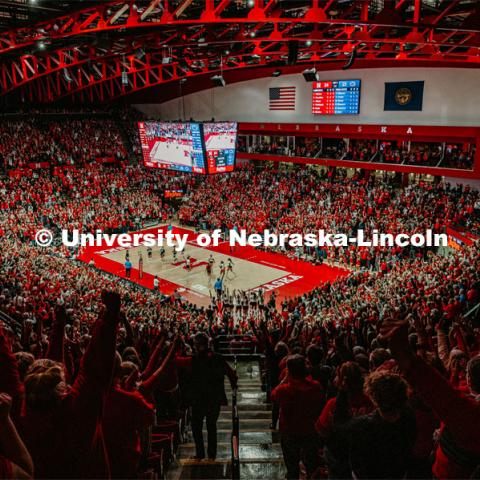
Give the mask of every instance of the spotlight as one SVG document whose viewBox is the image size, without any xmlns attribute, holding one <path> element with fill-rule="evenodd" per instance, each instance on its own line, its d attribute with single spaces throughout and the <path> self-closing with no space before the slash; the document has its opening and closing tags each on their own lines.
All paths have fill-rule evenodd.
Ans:
<svg viewBox="0 0 480 480">
<path fill-rule="evenodd" d="M 307 40 L 305 44 L 307 47 L 313 46 L 312 45 L 313 42 L 311 40 Z"/>
<path fill-rule="evenodd" d="M 227 84 L 226 83 L 222 75 L 215 75 L 211 77 L 211 81 L 213 82 L 214 86 L 219 87 L 223 87 Z"/>
<path fill-rule="evenodd" d="M 251 31 L 253 32 L 250 32 L 250 37 L 254 38 L 256 35 L 255 31 Z"/>
<path fill-rule="evenodd" d="M 313 69 L 307 69 L 302 72 L 302 73 L 304 77 L 305 81 L 309 82 L 318 81 L 319 79 L 319 75 L 315 68 L 311 68 Z"/>
<path fill-rule="evenodd" d="M 254 7 L 255 3 L 255 1 L 253 0 L 248 0 L 247 4 L 250 8 Z"/>
<path fill-rule="evenodd" d="M 46 47 L 46 46 L 45 42 L 41 41 L 40 40 L 37 44 L 38 49 L 40 50 L 44 50 Z"/>
</svg>

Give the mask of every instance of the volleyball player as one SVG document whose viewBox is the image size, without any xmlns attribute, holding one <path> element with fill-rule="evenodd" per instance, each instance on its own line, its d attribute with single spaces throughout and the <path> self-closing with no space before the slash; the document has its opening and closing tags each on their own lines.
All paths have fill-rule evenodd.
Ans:
<svg viewBox="0 0 480 480">
<path fill-rule="evenodd" d="M 147 256 L 150 260 L 152 257 L 152 251 L 153 253 L 152 247 L 148 246 L 150 247 L 147 247 Z"/>
<path fill-rule="evenodd" d="M 208 259 L 208 263 L 213 267 L 213 265 L 215 262 L 215 260 L 212 253 L 210 253 L 210 255 Z"/>
<path fill-rule="evenodd" d="M 224 277 L 226 272 L 226 268 L 225 264 L 223 260 L 222 259 L 219 265 L 220 271 L 220 275 L 223 280 Z"/>
<path fill-rule="evenodd" d="M 234 264 L 232 259 L 230 258 L 228 258 L 227 263 L 227 272 L 232 272 L 233 274 L 233 266 Z"/>
</svg>

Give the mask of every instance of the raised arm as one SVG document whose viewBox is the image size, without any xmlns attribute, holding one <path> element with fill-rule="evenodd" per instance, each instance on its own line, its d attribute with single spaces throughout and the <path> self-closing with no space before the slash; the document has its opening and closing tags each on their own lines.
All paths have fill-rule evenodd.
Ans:
<svg viewBox="0 0 480 480">
<path fill-rule="evenodd" d="M 180 337 L 177 336 L 172 343 L 168 352 L 159 368 L 147 379 L 142 382 L 141 389 L 142 394 L 148 399 L 153 395 L 154 391 L 161 387 L 162 383 L 170 372 L 169 371 L 170 368 L 174 368 L 173 363 L 176 353 L 181 343 Z"/>
<path fill-rule="evenodd" d="M 153 352 L 150 356 L 148 363 L 145 369 L 142 374 L 142 377 L 148 379 L 154 372 L 158 368 L 161 356 L 162 351 L 166 340 L 166 336 L 163 331 L 159 336 L 157 344 Z"/>
<path fill-rule="evenodd" d="M 67 315 L 64 306 L 58 305 L 55 309 L 53 319 L 48 348 L 46 354 L 46 358 L 62 363 L 64 363 L 64 347 L 65 327 Z"/>
<path fill-rule="evenodd" d="M 465 441 L 469 442 L 473 438 L 478 437 L 478 426 L 480 422 L 480 408 L 477 402 L 465 396 L 451 385 L 436 369 L 427 364 L 411 352 L 408 342 L 408 321 L 392 321 L 382 326 L 382 334 L 389 342 L 392 354 L 398 363 L 410 385 L 417 391 L 425 402 L 431 407 L 433 411 L 448 427 L 452 435 L 460 442 Z"/>
<path fill-rule="evenodd" d="M 112 376 L 114 362 L 116 342 L 116 332 L 118 324 L 120 320 L 120 297 L 117 293 L 111 292 L 103 292 L 102 299 L 105 306 L 105 311 L 101 313 L 93 329 L 92 337 L 85 353 L 82 358 L 78 375 L 72 387 L 71 394 L 78 407 L 89 408 L 87 404 L 87 400 L 96 403 L 101 401 L 101 394 L 107 389 L 110 384 Z"/>
<path fill-rule="evenodd" d="M 120 317 L 122 324 L 125 329 L 126 337 L 126 345 L 129 346 L 135 346 L 137 338 L 136 340 L 135 336 L 134 331 L 125 314 L 122 312 Z"/>
</svg>

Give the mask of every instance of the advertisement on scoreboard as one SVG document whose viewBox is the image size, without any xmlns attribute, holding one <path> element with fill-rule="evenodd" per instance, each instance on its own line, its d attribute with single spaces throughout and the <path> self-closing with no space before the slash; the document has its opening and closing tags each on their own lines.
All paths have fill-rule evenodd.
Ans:
<svg viewBox="0 0 480 480">
<path fill-rule="evenodd" d="M 150 121 L 138 123 L 139 132 L 145 166 L 149 167 L 174 170 L 184 172 L 205 174 L 206 170 L 201 130 L 200 124 L 196 123 L 174 123 Z"/>
<path fill-rule="evenodd" d="M 313 115 L 358 115 L 360 108 L 360 92 L 361 80 L 336 80 L 313 82 L 312 111 Z"/>
<path fill-rule="evenodd" d="M 222 173 L 234 171 L 235 162 L 237 130 L 237 123 L 233 122 L 219 122 L 215 123 L 203 123 L 204 137 L 209 173 Z"/>
</svg>

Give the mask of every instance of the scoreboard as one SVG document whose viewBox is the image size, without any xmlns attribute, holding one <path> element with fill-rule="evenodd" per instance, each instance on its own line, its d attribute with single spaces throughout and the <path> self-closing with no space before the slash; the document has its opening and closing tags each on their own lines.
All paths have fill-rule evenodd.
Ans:
<svg viewBox="0 0 480 480">
<path fill-rule="evenodd" d="M 237 123 L 233 122 L 218 122 L 216 123 L 204 123 L 203 125 L 206 154 L 208 169 L 209 174 L 230 172 L 234 170 L 236 151 Z"/>
<path fill-rule="evenodd" d="M 361 80 L 340 80 L 336 81 L 325 81 L 313 82 L 312 113 L 316 115 L 355 115 L 359 114 L 360 98 L 360 90 Z"/>
<path fill-rule="evenodd" d="M 232 172 L 235 167 L 237 132 L 238 127 L 236 122 L 197 123 L 193 122 L 165 122 L 147 121 L 138 123 L 140 139 L 145 166 L 154 168 L 167 169 L 190 173 L 211 174 Z M 173 198 L 177 192 L 166 192 L 166 198 Z"/>
</svg>

